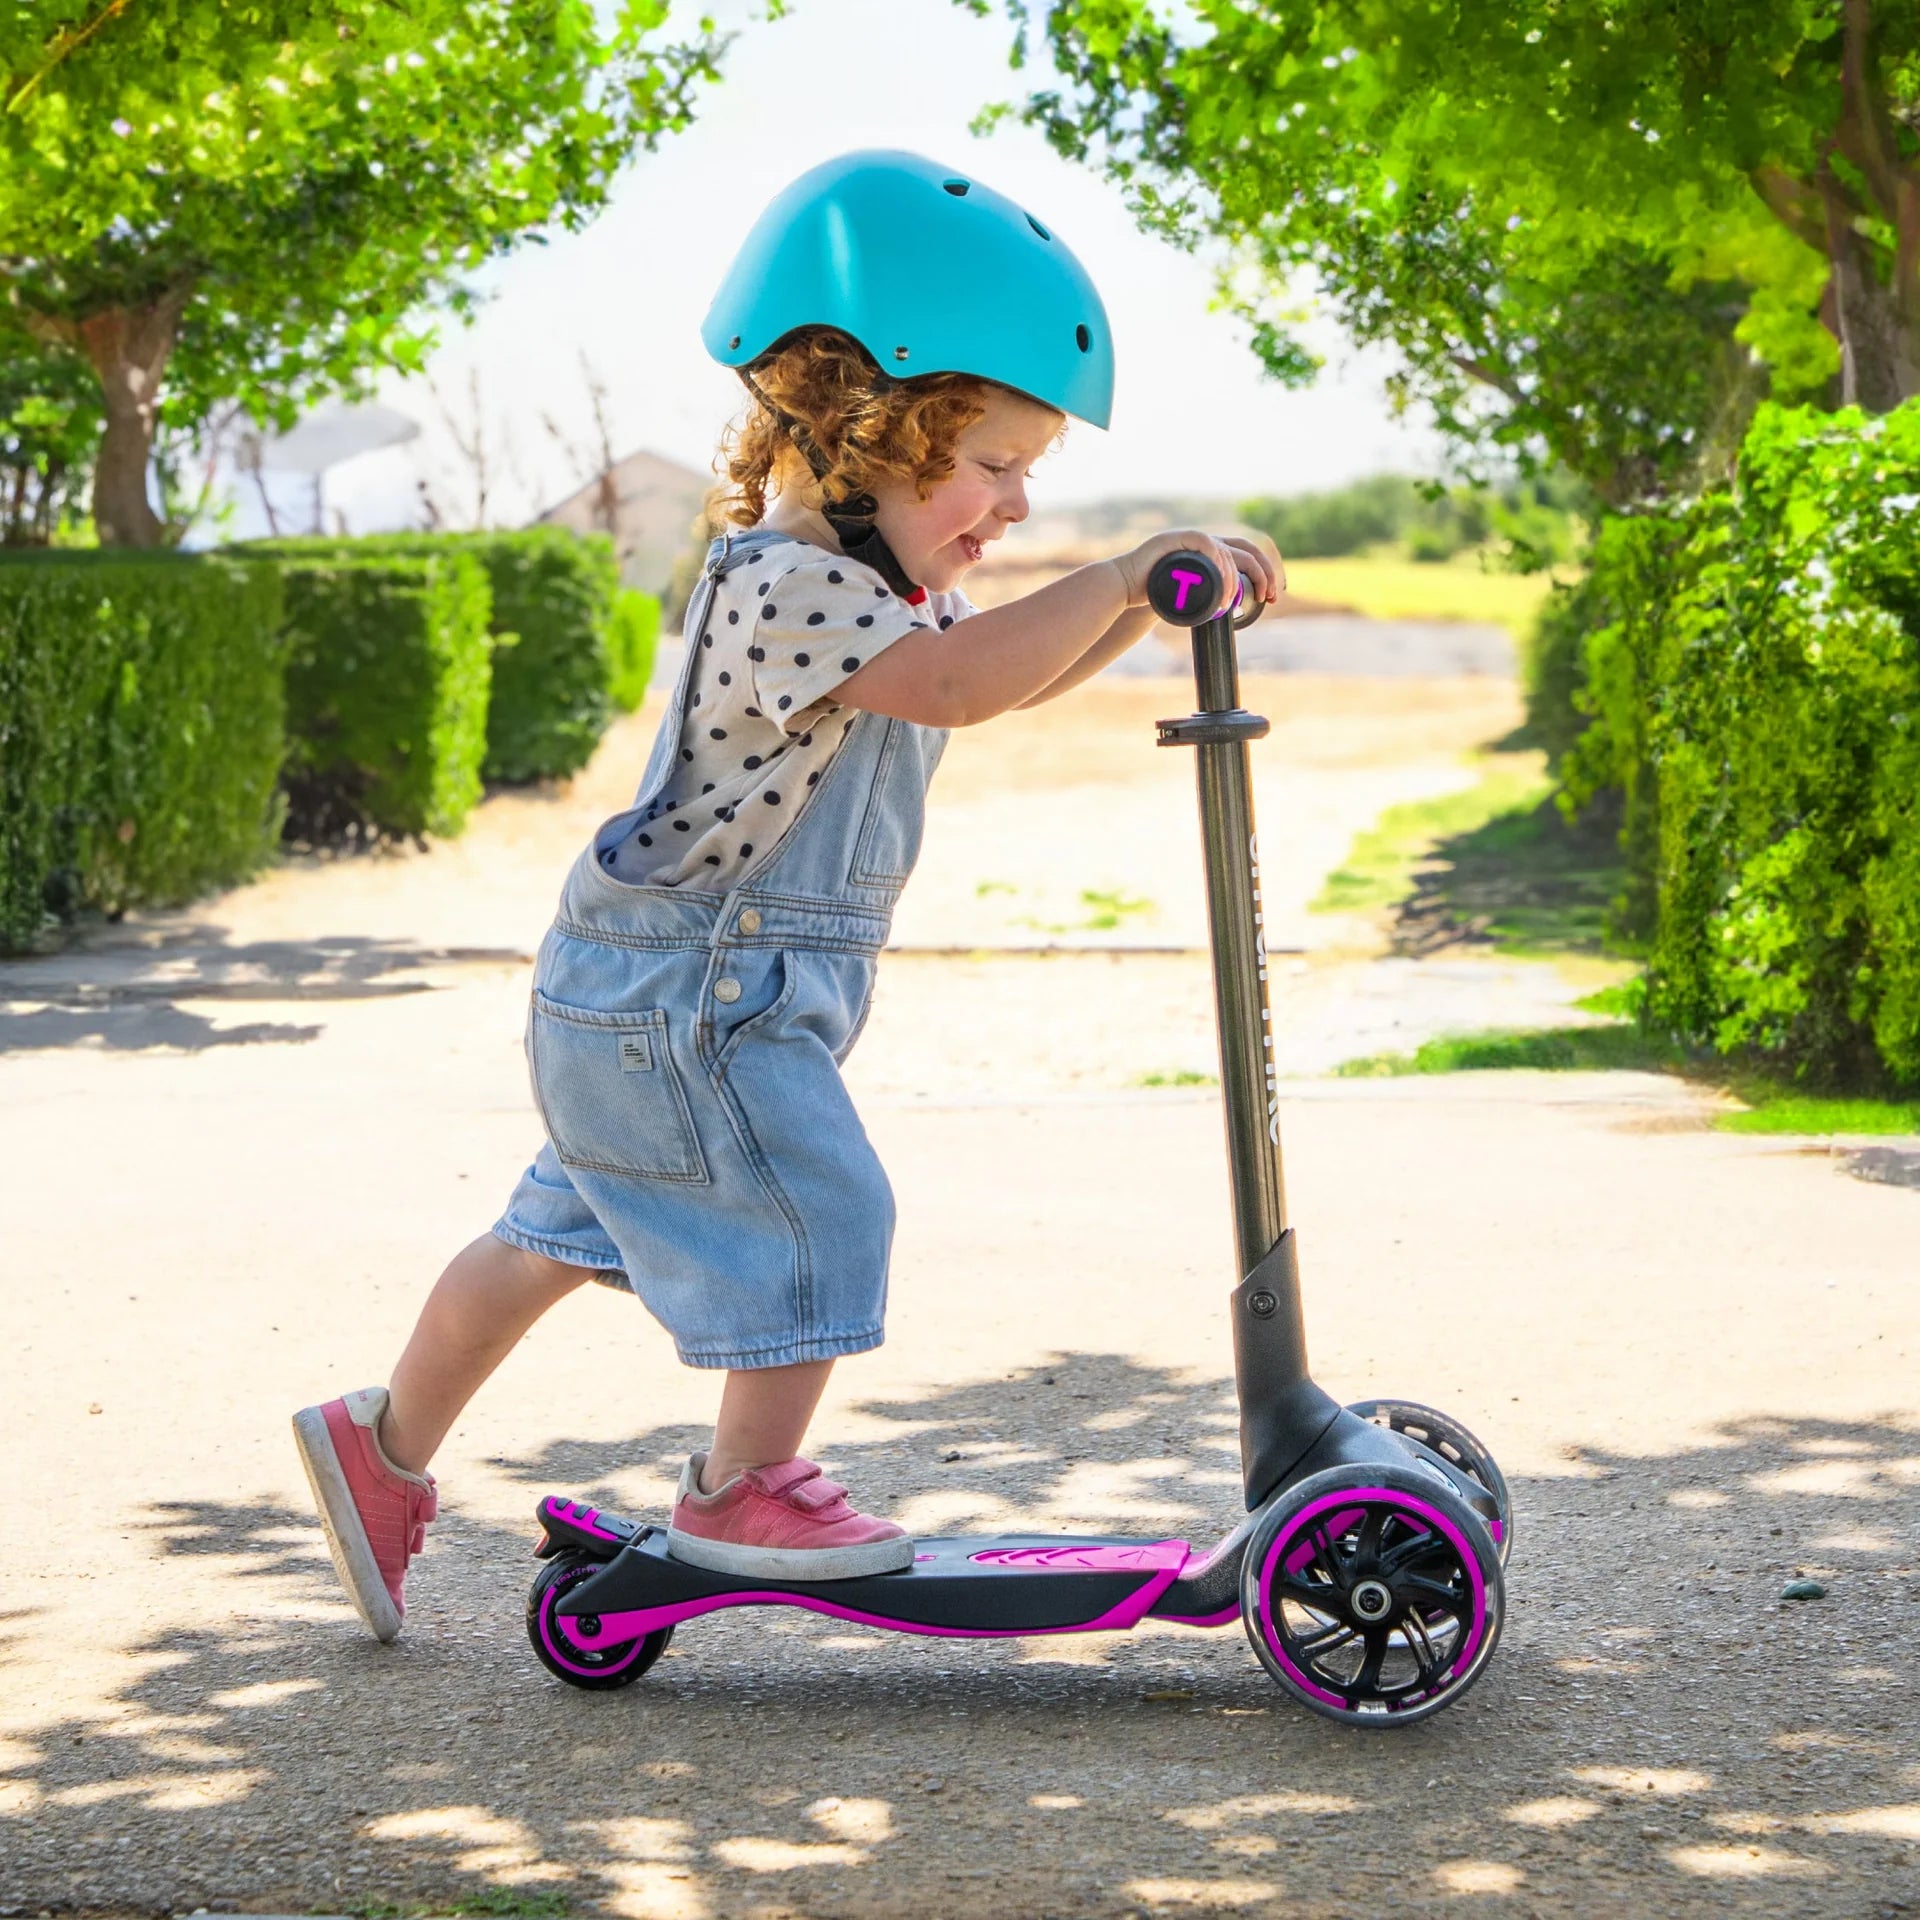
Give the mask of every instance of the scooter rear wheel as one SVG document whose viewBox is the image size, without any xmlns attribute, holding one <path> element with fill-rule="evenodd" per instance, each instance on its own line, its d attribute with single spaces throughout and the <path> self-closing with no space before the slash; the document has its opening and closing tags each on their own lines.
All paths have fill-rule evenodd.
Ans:
<svg viewBox="0 0 1920 1920">
<path fill-rule="evenodd" d="M 1422 1404 L 1388 1399 L 1373 1399 L 1351 1404 L 1346 1410 L 1373 1424 L 1418 1441 L 1487 1490 L 1496 1504 L 1499 1522 L 1496 1542 L 1503 1569 L 1510 1557 L 1513 1535 L 1512 1501 L 1509 1488 L 1493 1455 L 1477 1437 L 1451 1416 Z"/>
<path fill-rule="evenodd" d="M 583 1649 L 569 1636 L 554 1609 L 566 1593 L 603 1570 L 606 1563 L 579 1551 L 564 1551 L 546 1563 L 532 1585 L 526 1611 L 529 1638 L 538 1658 L 547 1669 L 569 1685 L 586 1690 L 610 1690 L 627 1686 L 647 1672 L 666 1649 L 672 1637 L 672 1628 L 599 1649 Z"/>
<path fill-rule="evenodd" d="M 1241 1578 L 1241 1615 L 1256 1655 L 1282 1688 L 1311 1710 L 1343 1724 L 1375 1728 L 1403 1726 L 1428 1717 L 1456 1701 L 1482 1672 L 1497 1643 L 1504 1611 L 1504 1584 L 1491 1537 L 1463 1499 L 1420 1468 L 1332 1467 L 1284 1490 L 1270 1501 L 1247 1546 Z"/>
</svg>

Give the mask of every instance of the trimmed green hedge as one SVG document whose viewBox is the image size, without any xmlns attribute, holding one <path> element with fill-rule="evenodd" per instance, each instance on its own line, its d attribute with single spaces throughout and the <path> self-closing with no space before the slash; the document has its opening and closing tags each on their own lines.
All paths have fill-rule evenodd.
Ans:
<svg viewBox="0 0 1920 1920">
<path fill-rule="evenodd" d="M 1626 906 L 1650 932 L 1647 1018 L 1687 1042 L 1766 1056 L 1821 1081 L 1852 1086 L 1920 1083 L 1920 401 L 1884 417 L 1764 407 L 1744 443 L 1737 486 L 1670 514 L 1610 522 L 1596 543 L 1592 573 L 1611 618 L 1584 640 L 1585 705 L 1594 718 L 1563 763 L 1566 803 L 1578 806 L 1610 786 L 1627 797 L 1626 847 L 1639 895 Z"/>
<path fill-rule="evenodd" d="M 493 655 L 487 576 L 474 555 L 450 551 L 427 557 L 280 559 L 289 642 L 286 682 L 288 749 L 285 775 L 291 835 L 311 841 L 335 841 L 356 832 L 456 835 L 480 795 Z"/>
<path fill-rule="evenodd" d="M 614 550 L 605 535 L 583 537 L 566 529 L 546 526 L 507 532 L 463 534 L 404 533 L 349 539 L 318 537 L 252 543 L 242 550 L 299 561 L 404 558 L 460 552 L 474 556 L 486 570 L 493 600 L 494 660 L 484 773 L 488 779 L 509 782 L 568 777 L 586 764 L 610 721 L 616 682 L 624 695 L 632 685 L 638 648 L 645 652 L 641 691 L 651 667 L 651 646 L 644 641 L 644 619 L 629 611 L 616 629 L 615 608 L 621 598 Z"/>
<path fill-rule="evenodd" d="M 54 552 L 8 556 L 0 566 L 0 947 L 22 949 L 51 923 L 90 908 L 114 914 L 138 904 L 172 905 L 248 877 L 271 857 L 280 833 L 281 803 L 275 787 L 284 745 L 280 582 L 273 568 L 202 556 Z"/>
<path fill-rule="evenodd" d="M 623 713 L 634 713 L 643 704 L 653 671 L 662 621 L 662 607 L 658 596 L 625 587 L 615 596 L 608 625 L 608 641 L 613 670 L 608 693 L 616 709 Z"/>
</svg>

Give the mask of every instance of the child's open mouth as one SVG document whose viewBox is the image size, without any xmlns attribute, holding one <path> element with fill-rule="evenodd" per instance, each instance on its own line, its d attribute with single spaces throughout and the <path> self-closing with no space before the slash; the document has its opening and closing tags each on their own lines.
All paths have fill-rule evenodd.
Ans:
<svg viewBox="0 0 1920 1920">
<path fill-rule="evenodd" d="M 980 562 L 984 555 L 984 542 L 970 534 L 963 534 L 958 537 L 958 543 L 962 548 L 969 564 Z"/>
</svg>

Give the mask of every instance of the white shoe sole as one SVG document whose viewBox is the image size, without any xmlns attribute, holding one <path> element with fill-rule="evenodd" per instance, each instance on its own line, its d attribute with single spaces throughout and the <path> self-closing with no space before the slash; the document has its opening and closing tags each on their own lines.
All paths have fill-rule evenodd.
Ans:
<svg viewBox="0 0 1920 1920">
<path fill-rule="evenodd" d="M 669 1555 L 684 1563 L 735 1576 L 795 1582 L 831 1581 L 904 1571 L 913 1564 L 916 1546 L 911 1536 L 834 1549 L 787 1549 L 747 1546 L 712 1540 L 668 1528 Z"/>
<path fill-rule="evenodd" d="M 401 1630 L 402 1616 L 388 1593 L 350 1491 L 321 1408 L 305 1408 L 292 1417 L 294 1437 L 311 1488 L 335 1570 L 347 1594 L 369 1630 L 382 1643 L 390 1643 Z"/>
</svg>

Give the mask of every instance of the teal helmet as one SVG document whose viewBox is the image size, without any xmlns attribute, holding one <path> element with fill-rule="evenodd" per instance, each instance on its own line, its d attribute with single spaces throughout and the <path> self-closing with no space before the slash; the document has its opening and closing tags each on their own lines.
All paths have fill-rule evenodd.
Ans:
<svg viewBox="0 0 1920 1920">
<path fill-rule="evenodd" d="M 1114 373 L 1111 333 L 1104 307 L 1088 274 L 1065 244 L 1034 216 L 968 174 L 905 151 L 850 152 L 807 171 L 772 201 L 751 230 L 702 323 L 702 339 L 712 358 L 745 374 L 787 336 L 806 326 L 832 326 L 856 339 L 885 373 L 901 379 L 950 371 L 991 380 L 1104 429 L 1109 425 Z"/>
</svg>

